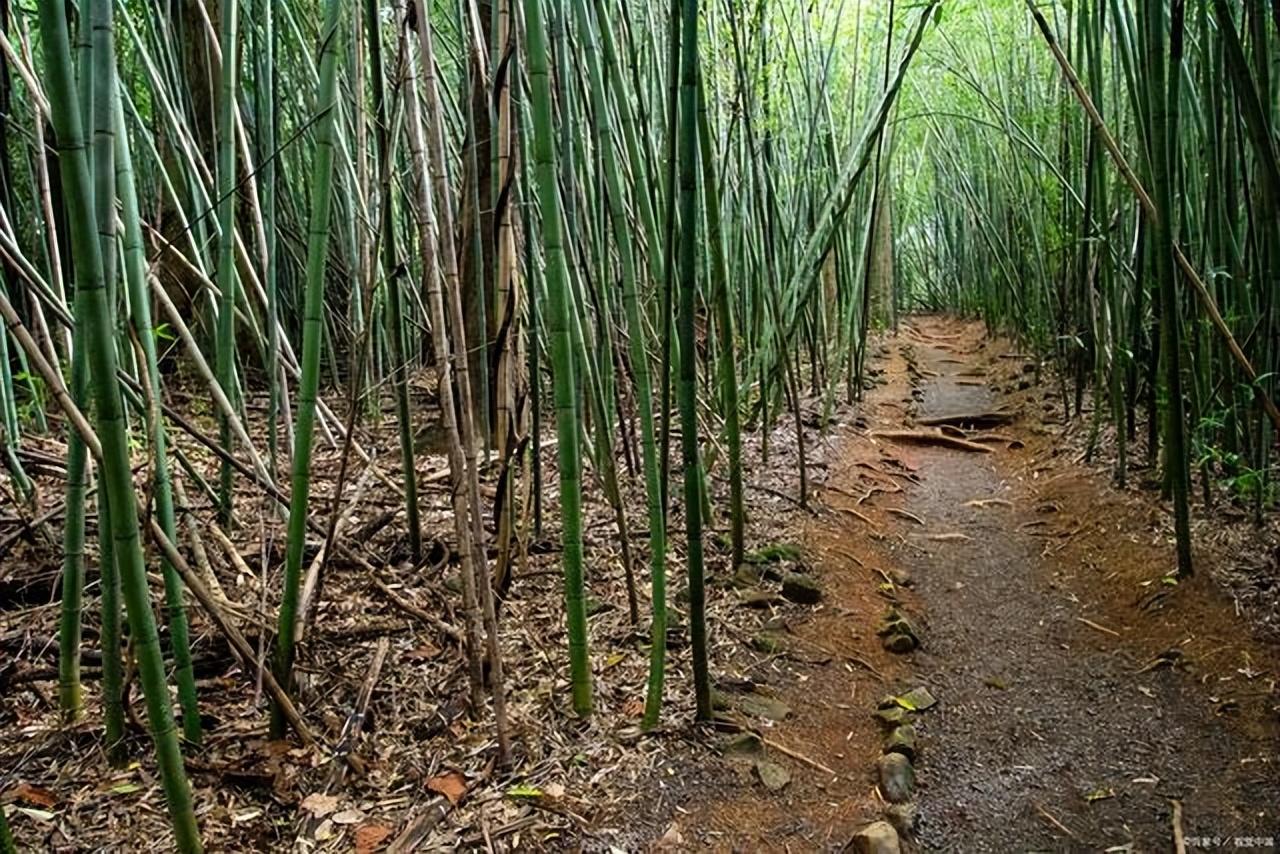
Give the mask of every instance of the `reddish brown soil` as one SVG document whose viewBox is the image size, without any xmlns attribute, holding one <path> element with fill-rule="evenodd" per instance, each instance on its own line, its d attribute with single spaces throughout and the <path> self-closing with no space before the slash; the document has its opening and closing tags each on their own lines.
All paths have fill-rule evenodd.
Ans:
<svg viewBox="0 0 1280 854">
<path fill-rule="evenodd" d="M 1217 581 L 1235 557 L 1199 523 L 1198 576 L 1173 585 L 1169 514 L 1147 493 L 1111 489 L 1105 474 L 1082 464 L 1071 427 L 1043 423 L 1040 389 L 1023 381 L 1024 360 L 1000 358 L 1012 348 L 986 338 L 979 325 L 920 317 L 889 344 L 882 363 L 887 381 L 868 394 L 864 422 L 843 429 L 823 500 L 833 509 L 808 523 L 804 535 L 829 596 L 813 618 L 792 630 L 863 659 L 889 678 L 886 685 L 840 659 L 792 681 L 782 694 L 805 714 L 777 728 L 779 739 L 811 746 L 817 756 L 838 756 L 837 780 L 807 774 L 780 797 L 746 787 L 680 822 L 710 830 L 684 839 L 717 850 L 812 850 L 837 846 L 881 811 L 871 770 L 879 745 L 868 715 L 880 693 L 929 684 L 940 705 L 920 717 L 919 831 L 906 845 L 947 851 L 1096 850 L 1167 850 L 1173 845 L 1172 801 L 1181 803 L 1181 830 L 1192 840 L 1218 837 L 1236 845 L 1280 836 L 1280 729 L 1275 646 L 1261 639 L 1269 610 L 1245 611 Z M 1010 438 L 991 455 L 883 442 L 870 435 L 877 429 L 910 429 L 914 416 L 981 411 L 1004 405 L 1022 413 L 1013 424 L 993 430 Z M 906 658 L 887 662 L 873 631 L 887 603 L 876 569 L 909 572 L 915 589 L 896 592 L 906 613 L 923 625 L 923 648 Z M 867 494 L 883 477 L 871 469 L 915 471 L 920 483 L 889 477 L 905 491 Z M 1159 665 L 1173 651 L 1174 667 Z"/>
</svg>

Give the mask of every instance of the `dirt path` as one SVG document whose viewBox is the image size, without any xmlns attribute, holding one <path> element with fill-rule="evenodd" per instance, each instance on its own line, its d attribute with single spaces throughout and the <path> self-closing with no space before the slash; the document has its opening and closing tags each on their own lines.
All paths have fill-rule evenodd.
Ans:
<svg viewBox="0 0 1280 854">
<path fill-rule="evenodd" d="M 1127 602 L 1104 601 L 1118 592 L 1104 576 L 1137 568 L 1121 563 L 1145 557 L 1117 549 L 1095 552 L 1070 542 L 1079 535 L 1126 540 L 1128 516 L 1092 512 L 1098 504 L 1049 500 L 1014 454 L 979 454 L 930 449 L 918 452 L 921 485 L 908 493 L 904 508 L 924 520 L 926 530 L 969 537 L 942 547 L 895 549 L 896 558 L 913 574 L 928 628 L 915 670 L 943 701 L 920 724 L 927 746 L 918 765 L 923 792 L 919 837 L 925 848 L 943 850 L 1104 849 L 1131 844 L 1135 850 L 1169 850 L 1173 839 L 1171 799 L 1182 802 L 1182 828 L 1188 837 L 1273 838 L 1280 832 L 1280 789 L 1276 729 L 1250 732 L 1276 674 L 1248 676 L 1229 666 L 1233 657 L 1219 655 L 1207 670 L 1187 646 L 1239 645 L 1235 663 L 1248 669 L 1246 632 L 1232 620 L 1175 627 L 1184 668 L 1147 667 L 1167 628 Z M 920 417 L 989 410 L 998 402 L 988 386 L 961 385 L 955 350 L 921 342 L 916 354 L 924 379 Z M 1169 559 L 1165 548 L 1147 549 L 1147 576 L 1159 579 Z M 922 324 L 920 340 L 944 333 L 936 321 Z"/>
<path fill-rule="evenodd" d="M 985 340 L 978 325 L 920 317 L 880 349 L 876 387 L 868 396 L 859 423 L 844 430 L 820 496 L 821 509 L 800 534 L 828 594 L 814 615 L 786 626 L 802 644 L 836 653 L 830 660 L 789 665 L 774 686 L 799 711 L 772 736 L 828 764 L 836 777 L 807 771 L 779 796 L 748 785 L 684 821 L 711 833 L 684 841 L 719 850 L 836 850 L 860 827 L 883 816 L 887 806 L 875 769 L 883 738 L 871 715 L 880 697 L 925 684 L 939 702 L 916 717 L 916 822 L 903 836 L 902 850 L 989 851 L 1165 851 L 1174 849 L 1174 800 L 1181 811 L 1180 829 L 1193 849 L 1217 838 L 1233 850 L 1274 850 L 1280 838 L 1280 734 L 1275 647 L 1256 642 L 1230 601 L 1205 576 L 1174 586 L 1163 578 L 1173 565 L 1166 514 L 1145 493 L 1120 493 L 1072 457 L 1060 425 L 1041 423 L 1046 397 L 1004 346 Z M 1002 408 L 1020 413 L 1012 423 L 964 434 L 989 443 L 990 454 L 895 441 L 885 432 L 921 429 L 919 419 Z M 890 607 L 917 628 L 922 647 L 906 656 L 886 653 L 876 632 Z M 1202 569 L 1222 557 L 1204 553 Z"/>
</svg>

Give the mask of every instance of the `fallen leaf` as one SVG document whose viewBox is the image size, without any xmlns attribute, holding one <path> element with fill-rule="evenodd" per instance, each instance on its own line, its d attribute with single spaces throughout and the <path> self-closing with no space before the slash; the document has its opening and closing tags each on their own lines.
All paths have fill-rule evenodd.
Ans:
<svg viewBox="0 0 1280 854">
<path fill-rule="evenodd" d="M 57 798 L 50 790 L 23 782 L 18 784 L 13 793 L 14 798 L 36 807 L 52 808 L 57 802 Z"/>
<path fill-rule="evenodd" d="M 684 844 L 684 840 L 677 824 L 673 822 L 660 839 L 655 846 L 655 850 L 672 850 L 680 848 Z"/>
<path fill-rule="evenodd" d="M 16 811 L 36 820 L 43 822 L 52 822 L 56 817 L 54 813 L 44 810 L 39 809 L 15 806 Z"/>
<path fill-rule="evenodd" d="M 1108 799 L 1115 797 L 1114 789 L 1108 788 L 1097 788 L 1084 794 L 1084 800 L 1091 802 Z"/>
<path fill-rule="evenodd" d="M 305 797 L 298 807 L 317 818 L 323 818 L 334 812 L 337 808 L 339 800 L 336 796 L 315 792 Z"/>
<path fill-rule="evenodd" d="M 333 822 L 329 819 L 325 819 L 317 828 L 315 832 L 315 840 L 319 842 L 327 841 L 333 838 L 334 834 Z"/>
<path fill-rule="evenodd" d="M 364 824 L 356 829 L 354 835 L 355 854 L 373 854 L 392 833 L 391 829 L 381 824 Z"/>
<path fill-rule="evenodd" d="M 426 784 L 428 789 L 447 798 L 455 806 L 466 793 L 467 789 L 466 777 L 460 772 L 451 770 L 439 775 L 429 778 Z"/>
<path fill-rule="evenodd" d="M 645 704 L 643 700 L 639 698 L 634 698 L 626 702 L 622 709 L 623 716 L 632 717 L 639 717 L 644 713 Z"/>
<path fill-rule="evenodd" d="M 548 783 L 543 789 L 544 795 L 549 798 L 554 799 L 559 799 L 564 797 L 566 789 L 561 783 Z"/>
<path fill-rule="evenodd" d="M 440 648 L 430 644 L 425 644 L 403 654 L 403 658 L 407 661 L 412 662 L 423 662 L 433 659 L 441 653 Z"/>
<path fill-rule="evenodd" d="M 506 795 L 512 798 L 540 798 L 544 793 L 540 788 L 526 784 L 518 784 L 507 790 Z"/>
<path fill-rule="evenodd" d="M 367 817 L 360 809 L 352 808 L 334 814 L 331 818 L 335 825 L 353 825 L 361 822 Z"/>
</svg>

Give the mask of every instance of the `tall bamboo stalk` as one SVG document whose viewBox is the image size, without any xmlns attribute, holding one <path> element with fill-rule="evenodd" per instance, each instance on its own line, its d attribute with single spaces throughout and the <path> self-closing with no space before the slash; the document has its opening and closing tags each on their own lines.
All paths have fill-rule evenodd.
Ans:
<svg viewBox="0 0 1280 854">
<path fill-rule="evenodd" d="M 220 44 L 222 59 L 218 119 L 218 210 L 219 246 L 217 279 L 220 296 L 217 332 L 217 379 L 224 393 L 234 403 L 238 398 L 236 388 L 236 342 L 235 317 L 238 278 L 235 263 L 237 161 L 236 156 L 235 123 L 238 106 L 238 32 L 239 0 L 224 0 L 221 5 Z M 220 469 L 219 515 L 222 524 L 227 525 L 232 519 L 233 471 L 225 462 Z M 228 413 L 219 413 L 219 440 L 224 448 L 232 448 L 232 433 Z"/>
<path fill-rule="evenodd" d="M 340 48 L 342 0 L 325 0 L 320 42 L 320 69 L 316 103 L 315 150 L 311 174 L 312 206 L 308 231 L 303 328 L 302 375 L 298 386 L 296 423 L 283 590 L 280 606 L 273 670 L 277 681 L 289 691 L 295 650 L 296 623 L 311 482 L 310 466 L 319 380 L 325 273 L 332 201 L 335 124 L 337 119 L 337 65 Z M 274 738 L 282 736 L 287 725 L 281 707 L 273 703 L 271 729 Z"/>
<path fill-rule="evenodd" d="M 592 711 L 592 690 L 587 635 L 583 569 L 581 456 L 579 434 L 579 407 L 572 337 L 572 299 L 568 274 L 557 172 L 557 149 L 552 120 L 549 54 L 541 0 L 524 0 L 526 43 L 533 118 L 532 143 L 539 202 L 542 212 L 542 232 L 549 302 L 547 317 L 555 401 L 560 489 L 562 564 L 574 712 L 584 717 Z"/>
<path fill-rule="evenodd" d="M 114 541 L 132 635 L 161 777 L 174 828 L 176 846 L 187 853 L 202 850 L 169 700 L 163 660 L 150 603 L 134 498 L 127 437 L 119 388 L 115 380 L 117 364 L 98 227 L 92 208 L 95 191 L 92 187 L 81 116 L 78 109 L 64 5 L 56 0 L 40 0 L 40 28 L 47 59 L 47 84 L 59 148 L 59 164 L 63 183 L 71 190 L 66 199 L 76 268 L 76 285 L 88 355 L 93 365 L 93 387 L 97 416 L 97 431 L 103 447 L 103 483 L 113 514 L 110 536 Z M 111 104 L 116 95 L 110 2 L 99 0 L 93 12 L 95 42 L 93 96 L 101 120 L 94 136 L 95 158 L 99 164 L 111 162 L 112 138 Z M 107 219 L 107 233 L 114 235 L 114 219 Z"/>
<path fill-rule="evenodd" d="M 697 235 L 697 89 L 699 76 L 698 21 L 698 0 L 683 0 L 681 27 L 681 83 L 679 107 L 680 233 L 678 326 L 680 343 L 679 403 L 683 470 L 686 552 L 696 712 L 698 720 L 709 720 L 712 714 L 706 625 L 702 530 L 701 465 L 699 460 L 695 334 L 698 268 Z"/>
</svg>

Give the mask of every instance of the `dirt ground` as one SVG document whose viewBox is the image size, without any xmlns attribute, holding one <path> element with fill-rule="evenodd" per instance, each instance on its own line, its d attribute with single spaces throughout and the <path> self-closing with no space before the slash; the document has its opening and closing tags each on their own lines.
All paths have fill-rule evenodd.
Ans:
<svg viewBox="0 0 1280 854">
<path fill-rule="evenodd" d="M 269 741 L 251 664 L 234 661 L 207 620 L 192 616 L 207 743 L 187 761 L 210 850 L 837 851 L 887 807 L 875 770 L 885 733 L 873 715 L 881 701 L 925 685 L 938 702 L 916 717 L 916 816 L 903 850 L 990 851 L 1171 850 L 1176 828 L 1190 844 L 1280 841 L 1280 728 L 1276 636 L 1280 574 L 1274 522 L 1261 531 L 1228 504 L 1196 515 L 1197 577 L 1174 585 L 1171 524 L 1154 491 L 1112 488 L 1102 458 L 1086 464 L 1080 423 L 1059 424 L 1054 392 L 1010 343 L 986 337 L 980 325 L 943 318 L 915 318 L 873 348 L 866 399 L 824 420 L 822 399 L 805 401 L 809 508 L 799 508 L 794 424 L 784 418 L 773 433 L 766 465 L 758 432 L 747 439 L 750 566 L 733 575 L 718 516 L 708 537 L 709 621 L 717 725 L 693 726 L 682 549 L 676 535 L 671 556 L 668 698 L 662 730 L 645 736 L 638 728 L 647 661 L 646 624 L 630 625 L 613 514 L 591 488 L 586 535 L 597 712 L 582 722 L 569 712 L 554 510 L 521 562 L 504 609 L 503 644 L 517 757 L 510 773 L 494 768 L 491 722 L 465 714 L 465 677 L 452 641 L 402 603 L 455 622 L 448 496 L 440 456 L 422 453 L 424 528 L 440 537 L 423 563 L 409 561 L 393 520 L 397 502 L 366 477 L 348 535 L 381 572 L 382 588 L 356 565 L 335 557 L 309 641 L 300 655 L 302 711 L 323 740 L 318 748 Z M 2 511 L 0 523 L 0 794 L 21 845 L 34 850 L 166 850 L 168 830 L 146 739 L 134 715 L 131 765 L 115 771 L 104 760 L 93 657 L 85 658 L 89 706 L 83 723 L 63 726 L 56 715 L 56 587 L 40 582 L 58 565 L 58 551 Z M 263 555 L 279 560 L 280 531 L 261 520 L 205 545 L 226 595 L 250 615 L 241 626 L 255 643 L 274 603 L 263 595 Z M 919 419 L 985 410 L 1010 414 L 994 426 L 968 427 L 952 436 L 987 450 L 944 448 L 888 435 L 929 430 Z M 337 750 L 366 682 L 373 702 L 352 744 L 366 771 L 335 776 Z M 913 625 L 921 647 L 905 655 L 888 652 L 878 632 L 890 609 Z M 792 572 L 817 580 L 820 600 L 801 605 L 781 595 Z M 337 450 L 320 448 L 316 507 L 331 488 Z M 361 435 L 367 447 L 395 447 L 386 419 Z M 85 646 L 95 643 L 96 574 L 91 566 Z M 250 492 L 237 499 L 243 518 L 260 518 L 261 499 Z M 207 531 L 210 502 L 196 494 L 191 512 Z M 214 463 L 188 440 L 183 446 L 209 477 Z M 60 490 L 53 466 L 42 483 L 50 505 Z M 545 506 L 555 508 L 554 470 L 547 465 Z M 714 505 L 723 509 L 726 484 L 713 474 Z M 636 532 L 632 561 L 646 562 L 643 532 Z M 370 667 L 384 644 L 388 653 L 379 673 Z M 644 506 L 632 483 L 627 506 Z"/>
<path fill-rule="evenodd" d="M 882 381 L 867 397 L 864 421 L 840 434 L 838 460 L 821 495 L 833 510 L 811 521 L 804 535 L 832 595 L 816 616 L 795 631 L 867 659 L 887 678 L 882 682 L 838 659 L 794 683 L 789 693 L 811 706 L 806 720 L 783 723 L 778 734 L 840 760 L 839 781 L 808 779 L 782 800 L 752 791 L 708 807 L 690 821 L 721 829 L 712 846 L 726 851 L 835 849 L 883 807 L 872 768 L 879 749 L 869 715 L 881 695 L 926 685 L 939 703 L 917 717 L 918 818 L 903 847 L 951 851 L 1171 851 L 1176 832 L 1199 848 L 1217 840 L 1233 850 L 1273 850 L 1280 839 L 1280 704 L 1271 620 L 1273 601 L 1248 611 L 1239 604 L 1268 570 L 1236 589 L 1243 534 L 1220 535 L 1222 517 L 1198 523 L 1198 576 L 1174 585 L 1169 514 L 1150 492 L 1114 490 L 1102 471 L 1084 465 L 1075 445 L 1082 440 L 1052 422 L 1054 407 L 1004 343 L 987 339 L 979 325 L 919 317 L 882 348 Z M 918 418 L 992 411 L 1013 413 L 1007 425 L 966 433 L 987 442 L 991 454 L 878 439 L 878 432 L 911 429 Z M 920 650 L 888 662 L 874 634 L 889 600 L 922 630 Z M 1255 548 L 1275 533 L 1254 531 Z"/>
</svg>

